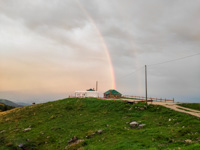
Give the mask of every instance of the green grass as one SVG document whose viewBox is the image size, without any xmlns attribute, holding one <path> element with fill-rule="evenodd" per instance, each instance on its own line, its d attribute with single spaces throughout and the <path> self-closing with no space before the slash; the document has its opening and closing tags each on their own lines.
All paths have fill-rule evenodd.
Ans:
<svg viewBox="0 0 200 150">
<path fill-rule="evenodd" d="M 198 110 L 200 111 L 200 103 L 179 103 L 181 104 L 177 104 L 180 106 L 193 109 Z"/>
<path fill-rule="evenodd" d="M 148 149 L 154 150 L 155 149 L 200 149 L 200 119 L 196 117 L 185 114 L 168 109 L 161 106 L 141 104 L 141 103 L 133 105 L 123 101 L 110 101 L 94 99 L 82 99 L 71 98 L 67 99 L 36 105 L 19 108 L 13 110 L 4 115 L 0 115 L 0 149 L 5 150 L 12 150 L 19 149 L 18 144 L 24 144 L 25 149 L 32 150 L 36 149 L 43 150 L 55 150 L 64 149 L 68 145 L 67 141 L 76 135 L 79 139 L 83 139 L 86 141 L 74 147 L 70 149 L 76 149 L 80 148 L 84 150 L 100 150 L 104 149 L 109 150 L 117 150 Z M 133 120 L 146 125 L 143 129 L 131 129 L 129 123 Z M 104 130 L 102 134 L 96 134 L 89 138 L 85 138 L 100 129 Z M 31 131 L 23 132 L 24 128 L 31 127 Z M 192 143 L 184 143 L 188 139 L 192 140 Z M 140 108 L 146 108 L 143 110 Z M 4 129 L 5 131 L 1 133 Z"/>
<path fill-rule="evenodd" d="M 181 107 L 177 107 L 178 109 L 183 110 L 188 112 L 192 112 L 189 110 L 185 109 Z"/>
</svg>

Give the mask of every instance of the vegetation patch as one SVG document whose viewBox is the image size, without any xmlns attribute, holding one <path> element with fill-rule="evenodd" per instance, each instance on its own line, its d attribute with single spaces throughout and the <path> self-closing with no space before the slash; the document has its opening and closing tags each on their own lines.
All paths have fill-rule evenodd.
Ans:
<svg viewBox="0 0 200 150">
<path fill-rule="evenodd" d="M 177 107 L 178 109 L 190 112 L 192 111 L 179 107 Z"/>
<path fill-rule="evenodd" d="M 181 104 L 177 104 L 177 105 L 188 108 L 196 110 L 199 110 L 200 112 L 200 103 L 179 103 Z"/>
<path fill-rule="evenodd" d="M 10 112 L 3 115 L 0 114 L 0 149 L 6 150 L 23 149 L 34 150 L 38 149 L 42 150 L 69 149 L 80 149 L 84 150 L 97 149 L 107 149 L 111 150 L 132 149 L 200 149 L 200 120 L 199 118 L 182 113 L 174 111 L 164 107 L 156 105 L 147 105 L 146 103 L 130 104 L 124 101 L 89 99 L 70 98 L 62 100 L 15 109 Z"/>
</svg>

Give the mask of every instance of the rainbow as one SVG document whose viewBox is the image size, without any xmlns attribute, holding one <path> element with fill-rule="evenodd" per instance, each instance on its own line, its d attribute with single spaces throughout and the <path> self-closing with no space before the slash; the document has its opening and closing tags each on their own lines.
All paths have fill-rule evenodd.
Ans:
<svg viewBox="0 0 200 150">
<path fill-rule="evenodd" d="M 89 14 L 88 12 L 84 7 L 79 1 L 80 0 L 78 0 L 76 1 L 78 5 L 84 13 L 88 18 L 93 25 L 101 42 L 106 54 L 109 64 L 110 70 L 112 81 L 112 89 L 116 89 L 115 76 L 114 69 L 110 54 L 107 46 L 102 34 L 101 33 L 96 24 L 94 20 Z"/>
</svg>

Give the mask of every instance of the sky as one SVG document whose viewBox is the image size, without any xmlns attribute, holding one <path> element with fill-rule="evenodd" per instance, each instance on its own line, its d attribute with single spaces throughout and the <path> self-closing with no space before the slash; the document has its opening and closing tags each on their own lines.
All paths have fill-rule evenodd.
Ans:
<svg viewBox="0 0 200 150">
<path fill-rule="evenodd" d="M 39 103 L 63 98 L 74 95 L 74 91 L 95 88 L 96 81 L 98 81 L 98 89 L 101 94 L 109 89 L 116 89 L 124 95 L 130 95 L 145 96 L 144 65 L 147 65 L 148 85 L 148 95 L 151 97 L 174 99 L 175 101 L 184 102 L 200 102 L 200 4 L 199 0 L 122 0 L 67 0 L 63 1 L 57 0 L 0 0 L 0 98 L 9 99 L 14 101 L 31 103 L 34 102 Z M 179 60 L 161 64 L 160 63 L 176 59 L 182 58 L 187 57 Z"/>
</svg>

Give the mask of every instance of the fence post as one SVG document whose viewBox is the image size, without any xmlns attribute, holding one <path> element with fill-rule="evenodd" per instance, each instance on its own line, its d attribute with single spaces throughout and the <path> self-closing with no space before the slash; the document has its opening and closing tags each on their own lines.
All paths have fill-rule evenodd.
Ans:
<svg viewBox="0 0 200 150">
<path fill-rule="evenodd" d="M 173 99 L 173 104 L 174 102 L 174 97 Z"/>
</svg>

